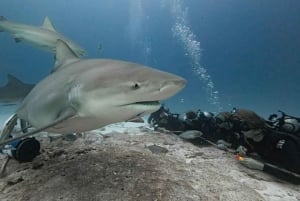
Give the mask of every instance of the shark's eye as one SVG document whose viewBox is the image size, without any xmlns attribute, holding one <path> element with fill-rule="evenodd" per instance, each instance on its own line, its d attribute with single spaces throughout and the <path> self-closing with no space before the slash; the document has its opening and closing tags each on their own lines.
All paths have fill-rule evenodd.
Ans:
<svg viewBox="0 0 300 201">
<path fill-rule="evenodd" d="M 140 87 L 139 83 L 134 83 L 132 87 L 134 89 L 139 89 Z"/>
</svg>

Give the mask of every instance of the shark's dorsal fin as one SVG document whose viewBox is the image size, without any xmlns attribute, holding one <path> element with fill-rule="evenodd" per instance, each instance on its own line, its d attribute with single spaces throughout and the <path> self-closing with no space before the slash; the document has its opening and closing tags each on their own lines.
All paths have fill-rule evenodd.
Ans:
<svg viewBox="0 0 300 201">
<path fill-rule="evenodd" d="M 4 16 L 0 16 L 0 21 L 6 21 L 7 20 Z"/>
<path fill-rule="evenodd" d="M 49 30 L 56 32 L 56 30 L 49 18 L 46 16 L 43 23 L 42 27 Z"/>
<path fill-rule="evenodd" d="M 73 63 L 79 60 L 79 59 L 69 46 L 62 40 L 60 39 L 58 39 L 56 43 L 56 53 L 55 58 L 56 60 L 55 65 L 52 72 L 56 71 L 61 68 L 62 68 L 67 65 L 71 63 Z"/>
<path fill-rule="evenodd" d="M 10 74 L 7 75 L 8 83 L 7 81 L 7 86 L 15 86 L 25 84 L 23 82 L 18 79 L 14 76 Z"/>
</svg>

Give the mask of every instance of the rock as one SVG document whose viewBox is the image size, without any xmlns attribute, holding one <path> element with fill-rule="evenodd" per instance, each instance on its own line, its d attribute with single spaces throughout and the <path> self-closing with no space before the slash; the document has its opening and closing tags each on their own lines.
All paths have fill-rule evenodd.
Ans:
<svg viewBox="0 0 300 201">
<path fill-rule="evenodd" d="M 153 153 L 156 154 L 164 154 L 168 152 L 168 149 L 165 148 L 157 145 L 151 145 L 149 146 L 146 147 Z"/>
<path fill-rule="evenodd" d="M 104 139 L 103 135 L 99 134 L 88 133 L 90 134 L 86 134 L 84 138 L 84 143 L 87 145 L 94 144 L 92 143 L 100 144 L 102 143 Z"/>
<path fill-rule="evenodd" d="M 181 137 L 183 139 L 188 140 L 192 140 L 200 138 L 203 134 L 201 131 L 195 130 L 189 130 L 184 132 L 183 131 L 180 135 L 179 133 L 179 137 Z"/>
<path fill-rule="evenodd" d="M 61 149 L 57 150 L 55 150 L 51 152 L 48 152 L 48 156 L 51 158 L 55 158 L 60 156 L 66 153 L 65 150 Z"/>
<path fill-rule="evenodd" d="M 199 156 L 201 156 L 205 153 L 201 152 L 197 152 L 195 153 L 190 154 L 192 155 L 188 155 L 185 157 L 190 158 L 195 158 Z"/>
<path fill-rule="evenodd" d="M 7 183 L 7 185 L 11 186 L 21 182 L 25 180 L 21 177 L 16 177 L 18 178 L 13 178 L 12 180 L 8 180 Z"/>
<path fill-rule="evenodd" d="M 34 161 L 32 164 L 32 169 L 36 169 L 34 170 L 42 168 L 44 164 L 43 162 L 38 161 Z"/>
</svg>

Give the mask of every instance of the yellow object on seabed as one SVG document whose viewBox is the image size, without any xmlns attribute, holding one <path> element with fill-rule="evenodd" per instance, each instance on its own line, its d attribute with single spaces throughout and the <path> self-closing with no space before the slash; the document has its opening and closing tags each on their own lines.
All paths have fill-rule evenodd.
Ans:
<svg viewBox="0 0 300 201">
<path fill-rule="evenodd" d="M 243 161 L 245 158 L 244 157 L 239 155 L 238 153 L 235 158 L 239 161 Z"/>
</svg>

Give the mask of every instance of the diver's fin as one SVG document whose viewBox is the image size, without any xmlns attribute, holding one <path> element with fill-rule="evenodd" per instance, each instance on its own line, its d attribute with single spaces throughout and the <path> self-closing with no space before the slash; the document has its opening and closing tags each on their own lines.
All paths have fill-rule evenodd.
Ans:
<svg viewBox="0 0 300 201">
<path fill-rule="evenodd" d="M 56 32 L 56 30 L 49 18 L 46 16 L 43 23 L 42 27 L 49 30 Z"/>
<path fill-rule="evenodd" d="M 56 43 L 56 53 L 55 58 L 56 60 L 55 65 L 53 69 L 53 73 L 54 72 L 60 68 L 67 65 L 71 63 L 73 63 L 79 60 L 79 59 L 69 46 L 62 40 L 58 39 Z"/>
<path fill-rule="evenodd" d="M 10 143 L 18 139 L 20 139 L 26 137 L 31 136 L 45 130 L 46 129 L 50 128 L 64 121 L 65 120 L 75 116 L 76 112 L 74 109 L 70 108 L 66 110 L 55 120 L 55 121 L 47 125 L 32 131 L 26 133 L 16 137 L 1 141 L 0 142 L 0 148 L 2 148 L 2 146 Z"/>
</svg>

